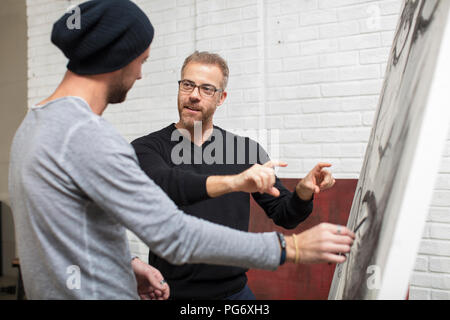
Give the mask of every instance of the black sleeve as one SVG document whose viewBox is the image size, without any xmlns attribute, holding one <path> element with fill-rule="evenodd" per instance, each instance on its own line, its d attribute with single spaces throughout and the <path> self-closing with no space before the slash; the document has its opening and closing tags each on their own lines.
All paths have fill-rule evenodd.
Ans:
<svg viewBox="0 0 450 320">
<path fill-rule="evenodd" d="M 283 186 L 280 180 L 276 178 L 275 186 L 280 192 L 280 197 L 274 197 L 267 194 L 253 193 L 252 195 L 254 199 L 264 210 L 269 218 L 273 220 L 275 224 L 287 229 L 293 229 L 310 215 L 313 209 L 313 198 L 309 201 L 304 201 L 300 199 L 295 191 L 291 192 Z"/>
<path fill-rule="evenodd" d="M 291 192 L 283 185 L 278 177 L 276 177 L 275 187 L 280 191 L 280 197 L 274 197 L 268 194 L 252 193 L 253 198 L 266 213 L 268 217 L 272 219 L 275 224 L 287 229 L 293 229 L 310 215 L 313 209 L 313 198 L 307 202 L 300 199 L 295 191 Z M 270 160 L 266 151 L 258 144 L 257 148 L 258 150 L 258 163 L 263 164 Z"/>
<path fill-rule="evenodd" d="M 162 155 L 162 150 L 155 144 L 146 143 L 134 140 L 131 144 L 134 148 L 142 170 L 179 206 L 189 205 L 202 200 L 209 199 L 206 188 L 206 183 L 207 175 L 202 175 L 172 167 L 168 163 Z"/>
</svg>

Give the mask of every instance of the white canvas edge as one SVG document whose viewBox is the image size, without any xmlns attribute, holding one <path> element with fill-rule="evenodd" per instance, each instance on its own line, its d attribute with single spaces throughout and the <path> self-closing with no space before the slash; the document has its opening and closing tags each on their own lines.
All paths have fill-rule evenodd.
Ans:
<svg viewBox="0 0 450 320">
<path fill-rule="evenodd" d="M 426 103 L 428 107 L 425 109 L 417 145 L 411 166 L 410 175 L 406 184 L 404 195 L 392 239 L 392 245 L 382 272 L 382 279 L 377 299 L 381 300 L 392 299 L 405 299 L 408 291 L 410 276 L 413 270 L 424 229 L 434 189 L 434 185 L 438 172 L 442 154 L 445 144 L 450 116 L 450 59 L 450 24 L 447 19 L 433 79 L 431 84 L 428 98 Z"/>
</svg>

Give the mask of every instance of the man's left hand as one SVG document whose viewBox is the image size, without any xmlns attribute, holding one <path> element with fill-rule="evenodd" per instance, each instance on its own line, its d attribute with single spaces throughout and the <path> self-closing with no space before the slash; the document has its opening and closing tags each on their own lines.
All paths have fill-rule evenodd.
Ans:
<svg viewBox="0 0 450 320">
<path fill-rule="evenodd" d="M 138 286 L 137 290 L 139 295 L 142 300 L 167 300 L 170 294 L 170 290 L 169 286 L 165 281 L 160 271 L 137 258 L 132 260 L 131 264 L 137 281 Z"/>
<path fill-rule="evenodd" d="M 331 188 L 335 184 L 335 180 L 330 172 L 324 168 L 332 166 L 328 163 L 318 163 L 301 181 L 297 184 L 296 189 L 297 194 L 302 200 L 307 201 L 312 198 L 313 194 L 317 194 L 321 191 Z"/>
</svg>

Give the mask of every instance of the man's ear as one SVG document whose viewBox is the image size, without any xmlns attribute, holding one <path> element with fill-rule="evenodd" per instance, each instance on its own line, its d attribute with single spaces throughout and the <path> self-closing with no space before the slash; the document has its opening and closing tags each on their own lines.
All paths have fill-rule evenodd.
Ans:
<svg viewBox="0 0 450 320">
<path fill-rule="evenodd" d="M 225 91 L 223 91 L 220 98 L 218 103 L 217 106 L 219 106 L 223 104 L 227 96 L 227 92 Z"/>
</svg>

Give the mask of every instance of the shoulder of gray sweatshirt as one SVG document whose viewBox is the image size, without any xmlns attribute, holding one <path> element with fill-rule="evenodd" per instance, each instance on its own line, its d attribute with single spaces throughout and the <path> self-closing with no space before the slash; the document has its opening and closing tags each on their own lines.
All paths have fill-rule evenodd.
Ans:
<svg viewBox="0 0 450 320">
<path fill-rule="evenodd" d="M 105 119 L 93 113 L 85 101 L 77 97 L 64 97 L 30 109 L 16 133 L 12 144 L 9 177 L 9 189 L 25 291 L 28 299 L 138 299 L 136 282 L 131 266 L 131 256 L 125 229 L 131 230 L 156 254 L 174 264 L 203 263 L 236 266 L 247 268 L 276 269 L 280 258 L 280 247 L 275 233 L 247 233 L 211 223 L 183 213 L 149 177 L 141 170 L 133 148 Z"/>
</svg>

